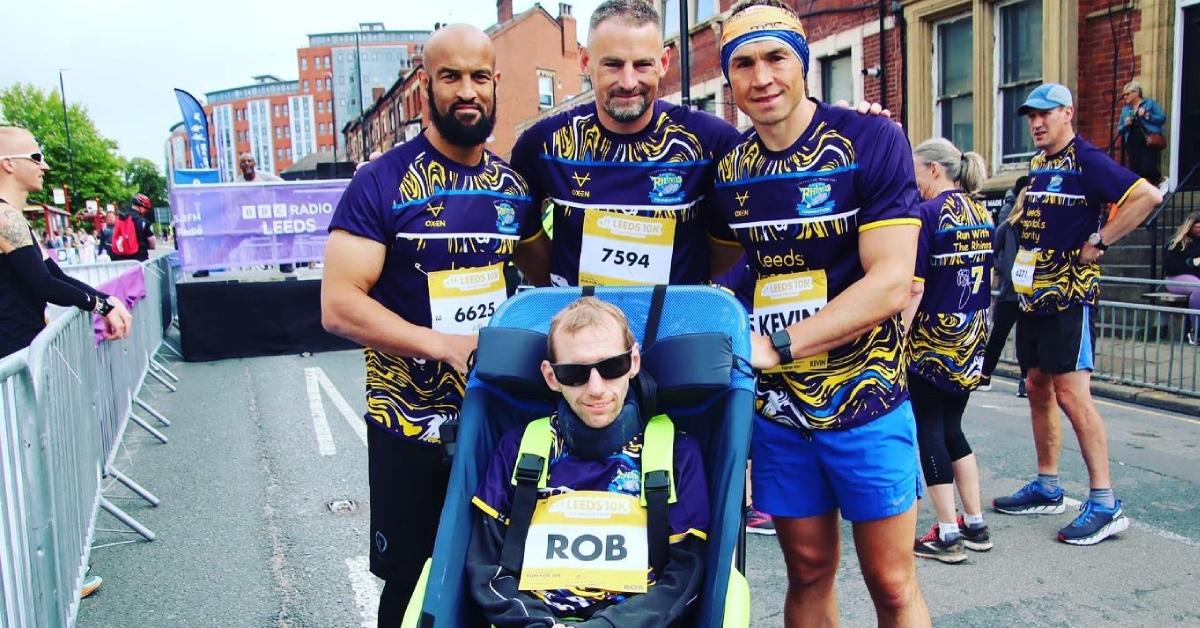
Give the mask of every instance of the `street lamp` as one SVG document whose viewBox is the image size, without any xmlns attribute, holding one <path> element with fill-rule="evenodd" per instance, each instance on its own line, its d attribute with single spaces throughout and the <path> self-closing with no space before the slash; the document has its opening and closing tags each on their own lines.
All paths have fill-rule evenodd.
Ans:
<svg viewBox="0 0 1200 628">
<path fill-rule="evenodd" d="M 75 174 L 73 159 L 73 152 L 69 124 L 67 103 L 65 95 L 65 88 L 63 74 L 68 68 L 59 68 L 58 73 L 60 81 L 60 94 L 62 102 L 63 114 L 63 120 L 66 138 L 69 174 L 71 182 L 71 193 L 77 193 Z"/>
</svg>

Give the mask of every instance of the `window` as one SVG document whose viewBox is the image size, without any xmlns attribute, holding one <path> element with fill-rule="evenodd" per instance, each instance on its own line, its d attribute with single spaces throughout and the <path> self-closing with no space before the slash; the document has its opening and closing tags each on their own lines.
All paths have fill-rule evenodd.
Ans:
<svg viewBox="0 0 1200 628">
<path fill-rule="evenodd" d="M 308 69 L 308 61 L 306 57 L 301 57 L 300 60 L 300 71 L 304 71 Z"/>
<path fill-rule="evenodd" d="M 331 78 L 326 77 L 328 78 L 325 78 L 325 86 L 326 90 L 330 90 L 332 89 L 331 84 L 332 86 Z"/>
<path fill-rule="evenodd" d="M 1025 122 L 1017 113 L 1018 108 L 1032 90 L 1042 82 L 1042 0 L 1025 0 L 998 7 L 997 14 L 997 104 L 1001 163 L 1022 163 L 1036 152 Z"/>
<path fill-rule="evenodd" d="M 554 77 L 552 73 L 539 72 L 538 80 L 539 108 L 549 108 L 554 106 Z"/>
<path fill-rule="evenodd" d="M 664 0 L 661 11 L 663 26 L 663 36 L 665 40 L 676 36 L 679 32 L 679 23 L 680 19 L 679 10 L 679 4 L 680 0 Z"/>
<path fill-rule="evenodd" d="M 674 37 L 678 34 L 680 17 L 679 12 L 680 0 L 663 0 L 660 6 L 663 26 L 663 36 L 668 39 Z M 688 26 L 694 26 L 713 17 L 716 12 L 716 0 L 683 0 L 687 2 L 688 12 Z"/>
<path fill-rule="evenodd" d="M 854 91 L 853 78 L 851 72 L 851 50 L 846 50 L 835 55 L 820 59 L 820 63 L 822 82 L 822 100 L 828 103 L 834 103 L 840 100 L 844 100 L 848 103 L 854 103 Z"/>
<path fill-rule="evenodd" d="M 692 99 L 692 106 L 697 110 L 716 115 L 717 113 L 716 99 L 715 94 Z"/>
<path fill-rule="evenodd" d="M 319 78 L 316 82 L 316 90 L 318 91 L 322 91 L 323 89 L 324 81 L 320 79 Z M 306 92 L 308 88 L 307 85 L 307 81 L 305 81 L 305 90 Z"/>
<path fill-rule="evenodd" d="M 327 54 L 324 58 L 324 63 L 326 68 L 329 68 L 331 64 L 331 57 Z"/>
<path fill-rule="evenodd" d="M 289 126 L 285 126 L 284 129 L 284 136 L 288 138 L 292 137 L 291 136 L 291 127 Z"/>
<path fill-rule="evenodd" d="M 309 80 L 305 79 L 302 83 L 302 91 L 304 92 L 308 92 L 310 88 L 310 85 Z"/>
<path fill-rule="evenodd" d="M 973 150 L 973 122 L 974 118 L 973 77 L 972 17 L 968 14 L 937 25 L 934 42 L 934 71 L 935 75 L 934 132 L 951 141 L 963 151 Z"/>
</svg>

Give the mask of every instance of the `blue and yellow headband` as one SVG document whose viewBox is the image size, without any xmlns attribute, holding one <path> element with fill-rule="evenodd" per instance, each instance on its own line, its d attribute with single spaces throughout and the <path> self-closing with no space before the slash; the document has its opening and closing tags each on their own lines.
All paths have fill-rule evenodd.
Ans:
<svg viewBox="0 0 1200 628">
<path fill-rule="evenodd" d="M 727 81 L 729 76 L 729 66 L 732 58 L 737 49 L 744 45 L 765 40 L 775 40 L 791 48 L 803 63 L 805 76 L 807 75 L 810 54 L 808 44 L 803 28 L 795 15 L 783 9 L 767 5 L 759 5 L 747 9 L 738 13 L 725 22 L 721 38 L 721 62 L 722 70 Z"/>
</svg>

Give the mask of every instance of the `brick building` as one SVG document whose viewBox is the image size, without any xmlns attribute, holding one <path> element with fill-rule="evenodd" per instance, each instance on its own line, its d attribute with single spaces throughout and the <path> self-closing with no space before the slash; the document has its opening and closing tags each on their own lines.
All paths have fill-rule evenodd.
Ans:
<svg viewBox="0 0 1200 628">
<path fill-rule="evenodd" d="M 179 122 L 172 126 L 164 148 L 165 154 L 165 161 L 167 169 L 166 175 L 168 181 L 173 180 L 173 174 L 176 168 L 188 169 L 193 168 L 192 157 L 188 142 L 188 133 L 183 123 Z"/>
<path fill-rule="evenodd" d="M 1163 170 L 1176 184 L 1200 158 L 1200 81 L 1184 82 L 1180 77 L 1200 71 L 1200 0 L 1145 0 L 1135 3 L 1113 0 L 910 0 L 899 2 L 862 2 L 858 0 L 790 0 L 805 26 L 811 49 L 809 91 L 827 102 L 868 100 L 885 104 L 904 125 L 913 144 L 939 134 L 982 154 L 990 167 L 989 191 L 1007 188 L 1025 170 L 1032 148 L 1025 123 L 1015 112 L 1027 93 L 1043 81 L 1063 82 L 1076 92 L 1076 130 L 1100 147 L 1109 147 L 1120 106 L 1120 89 L 1133 78 L 1167 110 L 1169 148 L 1163 152 Z M 721 23 L 737 0 L 682 0 L 688 2 L 691 103 L 746 128 L 750 121 L 737 110 L 720 70 L 718 45 Z M 672 50 L 672 64 L 659 92 L 665 99 L 679 102 L 679 0 L 654 0 L 662 16 L 664 41 Z M 525 120 L 519 126 L 526 129 L 534 120 Z M 1119 159 L 1119 141 L 1112 148 Z"/>
<path fill-rule="evenodd" d="M 497 93 L 498 117 L 492 140 L 488 144 L 489 150 L 506 157 L 516 139 L 516 128 L 523 121 L 535 118 L 541 113 L 590 89 L 589 81 L 580 69 L 577 23 L 570 4 L 560 3 L 557 17 L 551 15 L 538 4 L 519 14 L 513 15 L 512 0 L 497 0 L 497 23 L 487 30 L 496 47 L 497 69 L 501 76 Z M 385 150 L 412 137 L 418 125 L 425 120 L 422 91 L 414 73 L 400 77 L 362 117 L 347 124 L 344 129 L 351 159 L 360 159 L 372 150 Z M 364 153 L 361 148 L 364 136 L 369 149 Z"/>
<path fill-rule="evenodd" d="M 301 93 L 314 95 L 318 103 L 314 118 L 320 143 L 328 148 L 336 141 L 339 150 L 345 152 L 344 139 L 338 128 L 362 114 L 375 100 L 372 96 L 375 89 L 386 89 L 417 65 L 430 31 L 387 30 L 382 23 L 360 23 L 358 31 L 308 35 L 309 47 L 297 49 L 297 64 L 299 71 Z"/>
<path fill-rule="evenodd" d="M 303 115 L 314 108 L 312 97 L 300 95 L 298 91 L 298 81 L 284 81 L 272 75 L 255 76 L 253 84 L 206 93 L 205 112 L 209 119 L 210 146 L 213 153 L 212 163 L 221 171 L 223 180 L 231 181 L 236 179 L 237 156 L 245 151 L 254 155 L 259 170 L 278 173 L 309 153 L 315 151 L 311 115 Z"/>
<path fill-rule="evenodd" d="M 260 169 L 280 173 L 309 154 L 320 152 L 345 155 L 345 143 L 338 126 L 361 115 L 364 102 L 372 102 L 372 96 L 415 67 L 430 31 L 387 30 L 381 22 L 360 23 L 357 31 L 308 35 L 308 46 L 295 51 L 299 79 L 287 82 L 271 75 L 256 76 L 252 84 L 206 93 L 205 111 L 209 118 L 210 145 L 214 156 L 213 162 L 227 181 L 236 177 L 236 156 L 244 152 L 253 153 Z"/>
<path fill-rule="evenodd" d="M 867 100 L 883 103 L 898 113 L 901 109 L 903 97 L 901 40 L 895 27 L 896 17 L 886 8 L 882 16 L 886 55 L 880 59 L 880 29 L 881 17 L 879 3 L 865 3 L 858 0 L 791 0 L 790 4 L 797 6 L 810 44 L 811 59 L 808 77 L 810 92 L 832 102 L 842 99 L 850 101 Z M 750 121 L 737 110 L 720 69 L 719 39 L 721 24 L 737 0 L 684 0 L 688 3 L 690 63 L 690 96 L 693 106 L 718 114 L 742 128 L 749 127 Z M 679 0 L 656 0 L 655 4 L 663 18 L 664 43 L 671 48 L 671 63 L 660 90 L 665 99 L 678 103 L 680 86 L 679 31 Z"/>
<path fill-rule="evenodd" d="M 384 152 L 395 146 L 416 136 L 422 129 L 423 119 L 424 94 L 418 79 L 418 71 L 421 66 L 419 56 L 414 68 L 405 73 L 386 92 L 381 88 L 374 88 L 372 96 L 373 103 L 362 115 L 349 122 L 342 130 L 347 143 L 347 155 L 353 160 L 362 161 L 374 151 Z"/>
</svg>

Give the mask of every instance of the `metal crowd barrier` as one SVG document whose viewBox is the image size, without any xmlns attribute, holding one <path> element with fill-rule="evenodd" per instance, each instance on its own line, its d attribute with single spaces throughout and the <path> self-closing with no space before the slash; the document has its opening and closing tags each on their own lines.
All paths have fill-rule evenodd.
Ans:
<svg viewBox="0 0 1200 628">
<path fill-rule="evenodd" d="M 0 360 L 0 498 L 0 584 L 3 606 L 0 610 L 0 628 L 73 626 L 79 608 L 78 592 L 86 573 L 99 511 L 103 508 L 146 540 L 154 540 L 154 534 L 105 498 L 102 477 L 112 477 L 154 506 L 158 499 L 112 466 L 128 421 L 136 422 L 165 443 L 167 439 L 136 412 L 142 411 L 166 426 L 170 422 L 138 396 L 148 374 L 173 391 L 170 379 L 178 380 L 155 357 L 164 340 L 163 299 L 171 299 L 173 284 L 169 255 L 142 264 L 147 296 L 133 308 L 133 331 L 125 341 L 95 343 L 91 314 L 72 309 L 59 315 L 34 340 L 29 349 Z M 112 263 L 103 268 L 73 267 L 69 272 L 92 284 L 138 267 L 138 263 Z"/>
<path fill-rule="evenodd" d="M 1101 300 L 1095 313 L 1096 349 L 1094 378 L 1111 382 L 1192 397 L 1200 397 L 1200 347 L 1194 342 L 1200 339 L 1200 310 Z M 1008 342 L 1002 357 L 1003 361 L 1016 364 L 1015 342 Z"/>
</svg>

